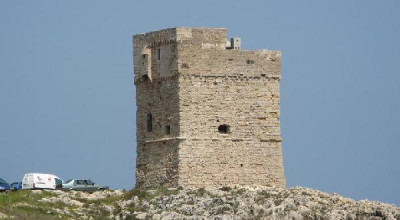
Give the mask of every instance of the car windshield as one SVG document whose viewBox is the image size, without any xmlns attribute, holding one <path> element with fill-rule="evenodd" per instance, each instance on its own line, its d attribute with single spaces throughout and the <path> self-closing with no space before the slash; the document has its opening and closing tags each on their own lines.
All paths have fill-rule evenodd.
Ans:
<svg viewBox="0 0 400 220">
<path fill-rule="evenodd" d="M 55 178 L 56 185 L 61 185 L 62 184 L 62 180 L 58 178 Z"/>
<path fill-rule="evenodd" d="M 0 177 L 0 184 L 6 184 L 6 182 L 2 179 Z"/>
<path fill-rule="evenodd" d="M 94 185 L 94 183 L 90 180 L 86 180 L 88 186 L 89 185 Z"/>
<path fill-rule="evenodd" d="M 65 182 L 65 183 L 69 183 L 73 180 L 71 179 L 70 179 Z"/>
</svg>

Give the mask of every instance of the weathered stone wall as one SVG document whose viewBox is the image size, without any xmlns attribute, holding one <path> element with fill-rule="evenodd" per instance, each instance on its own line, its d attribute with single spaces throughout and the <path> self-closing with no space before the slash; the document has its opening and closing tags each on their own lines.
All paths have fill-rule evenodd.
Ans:
<svg viewBox="0 0 400 220">
<path fill-rule="evenodd" d="M 155 32 L 134 36 L 134 65 L 137 105 L 137 153 L 136 176 L 136 185 L 139 187 L 148 187 L 177 185 L 178 149 L 178 140 L 173 137 L 179 136 L 179 96 L 177 72 L 173 70 L 177 66 L 176 61 L 176 43 L 170 39 L 174 39 L 175 31 L 171 29 L 160 32 Z M 148 115 L 151 114 L 151 131 L 148 131 Z M 157 49 L 160 49 L 160 59 L 158 59 Z"/>
<path fill-rule="evenodd" d="M 278 98 L 273 98 L 267 94 L 278 87 L 277 80 L 245 79 L 241 80 L 231 77 L 226 78 L 202 77 L 191 77 L 180 80 L 181 135 L 187 139 L 180 144 L 179 155 L 180 159 L 179 166 L 180 184 L 194 186 L 239 184 L 248 185 L 252 184 L 284 187 L 285 183 L 283 174 L 280 133 L 278 116 L 279 110 Z M 229 125 L 229 132 L 225 134 L 218 131 L 218 127 L 224 124 Z"/>
<path fill-rule="evenodd" d="M 153 186 L 160 185 L 175 186 L 180 185 L 198 187 L 236 184 L 249 185 L 262 185 L 280 187 L 285 187 L 282 157 L 279 114 L 280 51 L 246 51 L 226 49 L 226 28 L 177 28 L 135 36 L 134 44 L 135 48 L 135 79 L 137 90 L 137 108 L 138 143 L 137 186 Z M 160 130 L 146 132 L 146 115 L 152 111 L 155 122 L 159 123 Z M 161 129 L 167 123 L 171 124 L 171 133 L 166 138 Z M 225 134 L 217 129 L 221 125 L 226 125 L 228 130 Z M 172 167 L 158 161 L 167 160 L 172 157 Z M 162 114 L 170 116 L 169 122 Z M 160 49 L 161 56 L 159 61 L 158 50 Z M 162 97 L 157 97 L 161 94 L 166 94 Z M 147 74 L 148 78 L 142 77 Z M 136 54 L 138 50 L 141 54 Z"/>
<path fill-rule="evenodd" d="M 163 80 L 146 80 L 136 84 L 137 90 L 137 157 L 136 177 L 137 181 L 137 186 L 142 187 L 151 187 L 163 185 L 169 186 L 172 185 L 177 185 L 178 147 L 178 141 L 174 137 L 179 136 L 179 122 L 178 91 L 177 87 L 178 81 L 174 78 L 166 78 Z M 152 132 L 147 132 L 147 118 L 149 113 L 152 114 Z M 169 134 L 167 133 L 166 126 L 170 126 L 169 130 Z"/>
</svg>

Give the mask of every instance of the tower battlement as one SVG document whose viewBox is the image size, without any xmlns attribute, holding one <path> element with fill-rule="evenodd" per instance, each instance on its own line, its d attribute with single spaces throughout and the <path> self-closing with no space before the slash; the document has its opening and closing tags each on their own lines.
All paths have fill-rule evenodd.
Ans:
<svg viewBox="0 0 400 220">
<path fill-rule="evenodd" d="M 245 185 L 259 185 L 279 187 L 285 187 L 285 179 L 283 169 L 280 128 L 279 85 L 281 74 L 281 53 L 277 51 L 260 50 L 254 51 L 241 50 L 240 38 L 234 38 L 227 42 L 227 28 L 185 28 L 179 27 L 135 35 L 133 40 L 134 50 L 134 68 L 137 103 L 137 150 L 136 183 L 138 187 L 179 186 L 197 187 L 230 185 L 234 184 Z"/>
</svg>

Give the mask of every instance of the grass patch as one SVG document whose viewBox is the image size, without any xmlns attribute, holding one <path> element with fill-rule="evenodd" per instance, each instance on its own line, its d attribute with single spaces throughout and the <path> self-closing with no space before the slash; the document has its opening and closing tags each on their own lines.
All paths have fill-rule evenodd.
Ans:
<svg viewBox="0 0 400 220">
<path fill-rule="evenodd" d="M 166 196 L 175 195 L 179 193 L 179 189 L 169 189 L 164 187 L 160 187 L 155 189 L 155 193 L 149 193 L 148 190 L 146 190 L 135 188 L 125 193 L 123 197 L 125 198 L 123 199 L 131 199 L 136 196 L 137 198 L 138 196 L 139 200 L 150 200 L 154 198 L 155 197 L 162 196 Z"/>
<path fill-rule="evenodd" d="M 233 191 L 232 190 L 232 195 L 243 195 L 246 191 L 246 189 L 240 188 L 241 189 L 237 189 Z"/>
<path fill-rule="evenodd" d="M 203 188 L 198 188 L 200 189 L 188 191 L 187 194 L 189 195 L 193 195 L 197 197 L 204 197 L 204 195 L 208 194 L 206 190 Z"/>
<path fill-rule="evenodd" d="M 228 206 L 220 206 L 222 207 L 218 207 L 218 209 L 216 211 L 216 215 L 218 215 L 229 214 L 232 210 L 232 208 Z"/>
<path fill-rule="evenodd" d="M 161 188 L 157 188 L 155 196 L 166 196 L 177 195 L 179 193 L 179 189 L 170 189 L 163 187 L 159 187 Z"/>
<path fill-rule="evenodd" d="M 139 200 L 141 200 L 146 199 L 150 197 L 150 194 L 145 190 L 140 189 L 136 188 L 133 188 L 133 189 L 129 191 L 124 195 L 124 199 L 131 199 L 136 196 L 137 198 L 138 196 Z"/>
<path fill-rule="evenodd" d="M 29 190 L 18 190 L 20 191 L 1 193 L 0 196 L 0 212 L 1 212 L 9 216 L 14 216 L 14 219 L 42 219 L 40 220 L 62 219 L 60 220 L 71 218 L 66 214 L 59 213 L 54 210 L 62 210 L 66 209 L 71 210 L 71 208 L 77 208 L 73 205 L 68 205 L 60 201 L 52 202 L 48 201 L 44 201 L 41 199 L 52 197 L 58 197 L 59 195 L 55 192 L 44 190 L 37 190 L 33 191 Z"/>
<path fill-rule="evenodd" d="M 306 196 L 312 196 L 312 194 L 305 191 L 303 191 L 302 190 L 301 195 Z"/>
<path fill-rule="evenodd" d="M 276 197 L 276 195 L 272 194 L 268 191 L 264 190 L 260 191 L 262 192 L 257 193 L 257 197 L 255 199 L 256 204 L 263 204 L 269 199 Z"/>
<path fill-rule="evenodd" d="M 137 211 L 138 212 L 142 212 L 146 211 L 142 206 L 143 201 L 147 201 L 149 202 L 156 197 L 165 196 L 177 195 L 179 193 L 179 189 L 169 189 L 164 187 L 161 187 L 154 189 L 150 192 L 147 190 L 134 188 L 131 190 L 125 193 L 122 198 L 126 200 L 128 200 L 132 199 L 136 196 L 139 200 L 139 205 L 138 203 L 135 207 L 134 203 L 126 208 L 131 212 Z M 116 212 L 118 212 L 118 208 L 119 207 L 115 206 L 116 210 Z M 131 219 L 135 216 L 130 216 Z"/>
<path fill-rule="evenodd" d="M 50 197 L 55 195 L 54 193 L 46 191 L 33 192 L 29 190 L 21 190 L 14 192 L 10 192 L 0 193 L 0 205 L 5 205 L 10 204 L 21 203 L 25 202 L 31 204 L 36 202 L 42 198 Z"/>
<path fill-rule="evenodd" d="M 203 197 L 206 192 L 207 191 L 203 188 L 199 188 L 197 191 L 197 195 L 201 197 Z"/>
</svg>

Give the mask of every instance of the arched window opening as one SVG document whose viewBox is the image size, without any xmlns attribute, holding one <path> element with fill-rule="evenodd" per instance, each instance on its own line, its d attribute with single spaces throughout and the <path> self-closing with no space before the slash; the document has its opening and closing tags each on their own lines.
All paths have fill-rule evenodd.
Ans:
<svg viewBox="0 0 400 220">
<path fill-rule="evenodd" d="M 230 132 L 229 125 L 223 124 L 221 125 L 219 125 L 218 130 L 220 133 L 224 133 L 225 134 Z"/>
<path fill-rule="evenodd" d="M 152 126 L 153 128 L 152 123 L 152 115 L 153 114 L 149 113 L 147 115 L 147 132 L 152 132 Z"/>
</svg>

